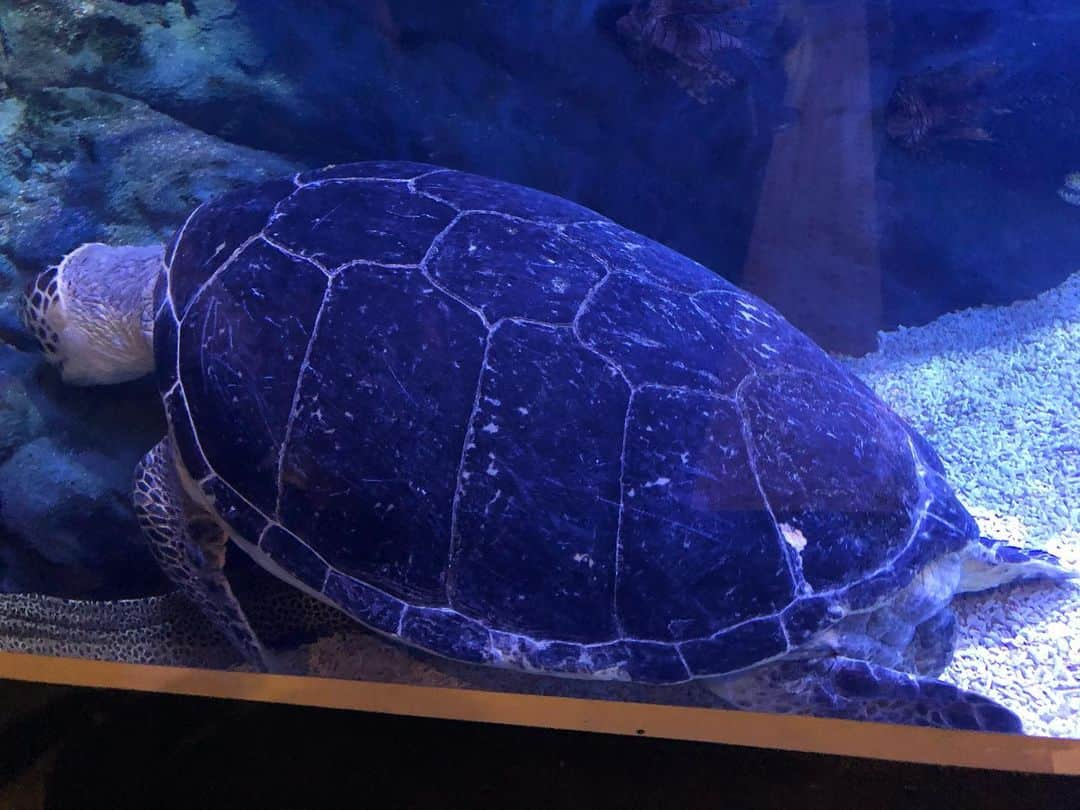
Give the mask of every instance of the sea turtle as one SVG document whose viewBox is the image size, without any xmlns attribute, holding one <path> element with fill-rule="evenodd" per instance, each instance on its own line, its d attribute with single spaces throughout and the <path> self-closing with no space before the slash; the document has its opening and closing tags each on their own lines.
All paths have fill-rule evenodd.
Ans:
<svg viewBox="0 0 1080 810">
<path fill-rule="evenodd" d="M 734 707 L 992 730 L 1019 730 L 1017 717 L 996 703 L 934 679 L 950 658 L 954 637 L 951 597 L 1022 578 L 1067 576 L 1052 556 L 988 541 L 952 493 L 934 449 L 867 388 L 765 303 L 687 258 L 578 205 L 546 193 L 470 174 L 406 161 L 330 166 L 226 194 L 195 209 L 165 249 L 82 245 L 30 284 L 24 319 L 66 382 L 95 385 L 155 372 L 170 430 L 137 468 L 133 499 L 143 530 L 165 572 L 258 667 L 273 667 L 222 573 L 228 538 L 275 575 L 379 633 L 446 658 L 558 675 L 669 684 L 701 679 Z"/>
</svg>

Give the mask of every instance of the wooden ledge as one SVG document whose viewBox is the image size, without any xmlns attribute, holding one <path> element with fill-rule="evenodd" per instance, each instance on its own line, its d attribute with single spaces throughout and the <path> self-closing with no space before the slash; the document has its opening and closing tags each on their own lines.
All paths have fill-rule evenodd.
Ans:
<svg viewBox="0 0 1080 810">
<path fill-rule="evenodd" d="M 0 678 L 89 687 L 110 688 L 368 711 L 391 714 L 708 742 L 919 763 L 1043 773 L 1080 775 L 1080 740 L 940 730 L 888 724 L 598 700 L 318 678 L 117 663 L 0 652 Z"/>
</svg>

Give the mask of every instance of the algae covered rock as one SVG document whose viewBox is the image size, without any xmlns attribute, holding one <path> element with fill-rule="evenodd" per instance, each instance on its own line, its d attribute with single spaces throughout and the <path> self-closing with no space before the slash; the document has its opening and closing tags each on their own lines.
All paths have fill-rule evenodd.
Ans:
<svg viewBox="0 0 1080 810">
<path fill-rule="evenodd" d="M 246 183 L 295 171 L 298 165 L 280 157 L 226 142 L 188 127 L 133 99 L 84 88 L 38 90 L 23 98 L 5 100 L 1 117 L 6 135 L 0 159 L 0 251 L 30 270 L 55 261 L 82 242 L 93 241 L 133 244 L 163 243 L 194 207 L 205 200 Z"/>
<path fill-rule="evenodd" d="M 137 383 L 114 389 L 63 389 L 56 374 L 43 366 L 18 318 L 18 301 L 26 278 L 86 241 L 137 244 L 164 243 L 197 204 L 240 185 L 295 171 L 302 166 L 278 156 L 229 143 L 185 125 L 133 99 L 84 87 L 35 89 L 0 100 L 0 344 L 0 381 L 0 590 L 36 590 L 82 598 L 164 587 L 157 570 L 139 536 L 129 501 L 133 466 L 163 430 L 159 403 L 151 390 Z"/>
<path fill-rule="evenodd" d="M 24 350 L 33 350 L 33 342 L 23 329 L 18 312 L 18 307 L 23 281 L 16 267 L 8 258 L 0 253 L 0 342 L 4 342 Z"/>
<path fill-rule="evenodd" d="M 153 563 L 139 537 L 129 503 L 128 486 L 123 485 L 131 477 L 120 473 L 118 461 L 95 451 L 73 452 L 50 437 L 40 437 L 18 448 L 0 467 L 0 531 L 7 537 L 5 555 L 36 559 L 21 571 L 40 573 L 47 566 L 61 567 L 78 580 L 77 594 L 115 594 L 160 587 L 160 580 L 152 574 Z M 64 592 L 63 577 L 50 583 L 48 592 Z"/>
<path fill-rule="evenodd" d="M 158 592 L 164 587 L 157 568 L 141 540 L 132 512 L 130 491 L 132 466 L 163 428 L 159 405 L 145 384 L 137 382 L 111 389 L 68 390 L 35 354 L 0 345 L 0 591 L 35 591 L 73 598 L 115 598 L 131 591 Z"/>
<path fill-rule="evenodd" d="M 12 375 L 5 374 L 0 377 L 0 459 L 5 459 L 13 451 L 32 439 L 42 434 L 44 430 L 44 420 L 34 404 L 22 379 Z"/>
<path fill-rule="evenodd" d="M 143 101 L 168 114 L 213 119 L 219 130 L 230 121 L 249 120 L 257 111 L 264 114 L 293 106 L 289 85 L 266 66 L 266 57 L 233 0 L 131 3 L 108 0 L 41 0 L 33 3 L 4 4 L 0 9 L 0 25 L 4 46 L 0 50 L 0 73 L 15 94 L 25 95 L 44 88 L 82 86 L 108 91 Z"/>
</svg>

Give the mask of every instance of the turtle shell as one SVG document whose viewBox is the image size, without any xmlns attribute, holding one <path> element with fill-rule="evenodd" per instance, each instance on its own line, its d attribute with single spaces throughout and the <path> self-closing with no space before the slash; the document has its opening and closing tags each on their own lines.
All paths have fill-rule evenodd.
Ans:
<svg viewBox="0 0 1080 810">
<path fill-rule="evenodd" d="M 335 166 L 225 195 L 195 210 L 166 250 L 167 275 L 155 325 L 157 371 L 174 441 L 187 471 L 251 555 L 376 630 L 447 658 L 550 672 L 663 683 L 728 673 L 785 655 L 844 616 L 884 604 L 934 557 L 963 547 L 977 531 L 953 496 L 928 445 L 861 384 L 767 305 L 685 257 L 573 203 L 530 189 L 419 163 L 379 162 Z"/>
</svg>

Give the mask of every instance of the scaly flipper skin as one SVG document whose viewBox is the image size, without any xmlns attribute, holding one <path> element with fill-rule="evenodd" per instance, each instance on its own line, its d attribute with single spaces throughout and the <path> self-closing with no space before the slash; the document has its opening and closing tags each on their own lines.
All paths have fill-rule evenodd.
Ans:
<svg viewBox="0 0 1080 810">
<path fill-rule="evenodd" d="M 950 729 L 1021 733 L 1023 724 L 1015 714 L 989 699 L 935 679 L 915 676 L 863 661 L 838 656 L 811 661 L 784 661 L 755 669 L 738 678 L 714 679 L 708 683 L 710 689 L 734 708 L 753 711 L 804 714 L 865 721 L 909 724 Z"/>
<path fill-rule="evenodd" d="M 250 625 L 223 572 L 227 536 L 208 514 L 198 509 L 184 493 L 173 460 L 171 441 L 166 437 L 145 456 L 136 469 L 133 499 L 138 520 L 155 558 L 168 578 L 186 594 L 221 632 L 241 651 L 248 662 L 263 671 L 272 671 L 271 661 Z"/>
<path fill-rule="evenodd" d="M 957 621 L 952 608 L 947 606 L 934 615 L 917 626 L 913 638 L 905 650 L 904 659 L 906 665 L 903 669 L 925 676 L 938 676 L 947 668 L 953 657 L 957 632 Z"/>
<path fill-rule="evenodd" d="M 798 663 L 780 679 L 760 678 L 761 707 L 790 703 L 800 689 L 804 705 L 834 714 L 1010 728 L 991 707 L 927 679 L 952 650 L 953 625 L 944 610 L 958 591 L 993 587 L 1021 576 L 1061 576 L 1048 560 L 977 544 L 979 528 L 947 483 L 941 461 L 925 439 L 769 305 L 682 256 L 585 208 L 539 191 L 425 164 L 388 161 L 329 166 L 226 193 L 193 211 L 163 254 L 91 243 L 67 255 L 53 278 L 43 275 L 26 303 L 28 322 L 47 320 L 35 334 L 69 383 L 104 384 L 155 368 L 171 442 L 149 457 L 139 489 L 144 524 L 166 569 L 256 662 L 265 660 L 221 573 L 222 537 L 194 531 L 215 522 L 265 570 L 378 632 L 449 659 L 553 674 L 667 684 L 727 676 L 784 660 Z M 876 668 L 818 663 L 835 655 L 872 662 Z M 906 712 L 889 707 L 883 695 L 917 696 Z M 880 691 L 872 699 L 857 686 L 864 680 Z"/>
<path fill-rule="evenodd" d="M 962 592 L 976 592 L 996 588 L 1016 581 L 1035 579 L 1064 580 L 1077 578 L 1080 573 L 1065 567 L 1055 555 L 1040 549 L 1019 547 L 991 538 L 981 537 L 972 546 L 965 564 L 958 590 Z"/>
</svg>

